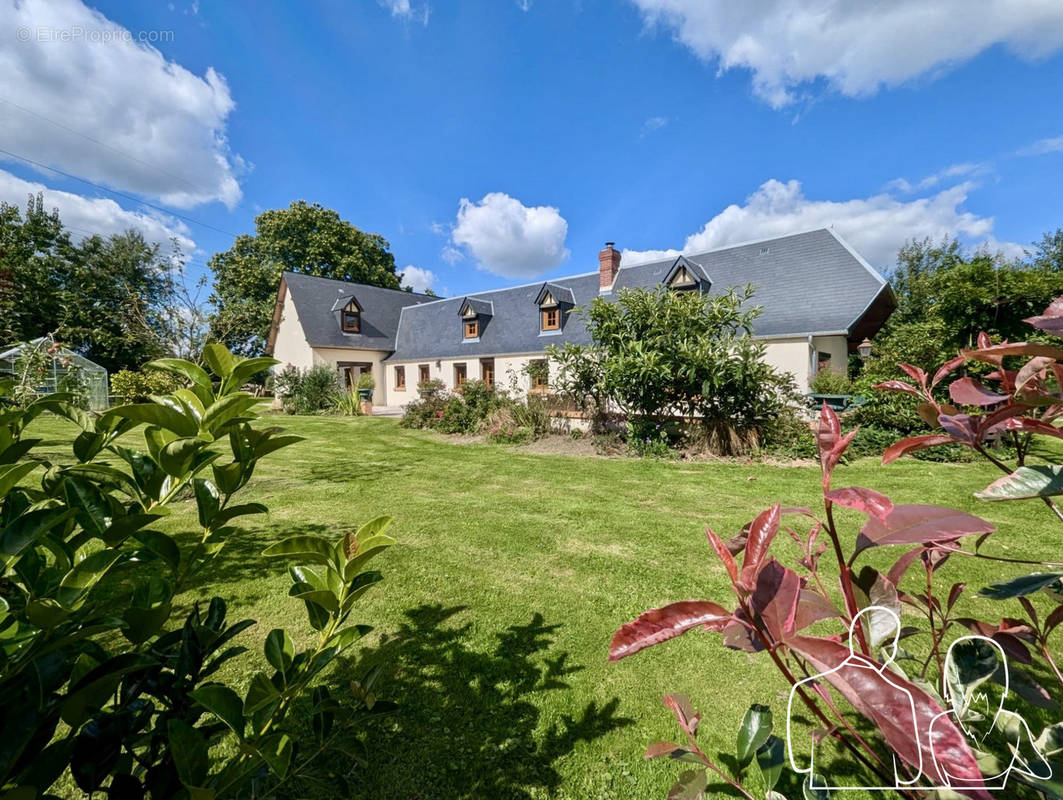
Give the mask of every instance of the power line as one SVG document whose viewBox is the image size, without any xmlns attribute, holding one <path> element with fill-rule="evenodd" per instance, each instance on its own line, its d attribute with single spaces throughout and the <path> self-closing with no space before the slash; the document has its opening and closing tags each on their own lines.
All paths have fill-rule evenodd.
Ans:
<svg viewBox="0 0 1063 800">
<path fill-rule="evenodd" d="M 155 170 L 169 177 L 182 182 L 187 186 L 205 195 L 211 194 L 183 177 L 170 172 L 158 166 L 79 131 L 37 112 L 5 98 L 0 97 L 0 102 L 18 109 L 28 114 L 51 124 L 61 129 L 73 134 L 124 157 Z"/>
<path fill-rule="evenodd" d="M 219 233 L 236 238 L 238 234 L 224 230 L 140 199 L 134 196 L 115 190 L 81 177 L 1 148 L 0 153 L 43 169 L 48 170 L 93 187 L 158 211 L 165 214 Z"/>
</svg>

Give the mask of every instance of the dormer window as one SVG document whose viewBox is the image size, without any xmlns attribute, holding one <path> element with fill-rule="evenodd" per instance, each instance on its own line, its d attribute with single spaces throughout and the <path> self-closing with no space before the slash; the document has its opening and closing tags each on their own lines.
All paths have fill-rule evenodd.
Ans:
<svg viewBox="0 0 1063 800">
<path fill-rule="evenodd" d="M 693 290 L 707 292 L 711 286 L 711 281 L 705 272 L 704 268 L 687 259 L 683 256 L 679 256 L 672 265 L 670 269 L 663 279 L 663 283 L 668 289 L 678 291 Z"/>
<path fill-rule="evenodd" d="M 493 305 L 488 301 L 473 299 L 465 299 L 459 309 L 462 327 L 462 339 L 467 342 L 479 340 L 493 313 Z"/>
<path fill-rule="evenodd" d="M 673 289 L 682 289 L 693 288 L 697 283 L 685 266 L 681 266 L 674 274 L 668 286 Z"/>
<path fill-rule="evenodd" d="M 353 299 L 341 310 L 341 323 L 343 332 L 348 333 L 360 333 L 360 309 Z"/>
<path fill-rule="evenodd" d="M 574 304 L 574 299 L 571 290 L 566 287 L 555 284 L 546 283 L 541 288 L 536 298 L 540 316 L 540 329 L 541 333 L 560 332 L 564 318 L 564 311 L 565 307 L 571 308 Z"/>
</svg>

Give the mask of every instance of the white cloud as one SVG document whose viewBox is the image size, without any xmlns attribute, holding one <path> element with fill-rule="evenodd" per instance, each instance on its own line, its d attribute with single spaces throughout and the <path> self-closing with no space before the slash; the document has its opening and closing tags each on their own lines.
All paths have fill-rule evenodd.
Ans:
<svg viewBox="0 0 1063 800">
<path fill-rule="evenodd" d="M 914 183 L 904 178 L 897 178 L 886 184 L 886 188 L 903 193 L 910 193 L 930 189 L 953 178 L 964 177 L 972 178 L 983 175 L 992 171 L 992 165 L 984 162 L 956 164 L 925 177 Z"/>
<path fill-rule="evenodd" d="M 180 221 L 160 214 L 127 211 L 109 198 L 88 198 L 76 194 L 49 189 L 41 183 L 26 181 L 0 169 L 0 200 L 24 209 L 28 196 L 43 192 L 45 209 L 58 208 L 61 221 L 69 229 L 73 239 L 77 240 L 93 234 L 106 236 L 133 228 L 141 232 L 148 241 L 160 244 L 164 252 L 168 250 L 171 237 L 177 237 L 186 256 L 196 250 L 186 225 Z"/>
<path fill-rule="evenodd" d="M 532 0 L 516 0 L 516 4 L 520 10 L 524 12 L 528 12 L 532 5 Z"/>
<path fill-rule="evenodd" d="M 154 198 L 177 208 L 218 200 L 232 208 L 242 197 L 238 177 L 247 165 L 227 147 L 226 120 L 235 105 L 224 77 L 209 67 L 202 78 L 167 58 L 133 33 L 76 0 L 23 0 L 0 5 L 0 26 L 8 33 L 0 38 L 0 72 L 4 77 L 0 98 L 0 136 L 6 150 L 115 188 Z M 146 31 L 144 36 L 166 31 Z"/>
<path fill-rule="evenodd" d="M 665 127 L 669 122 L 669 117 L 655 116 L 649 118 L 643 123 L 640 134 L 640 137 L 644 137 L 648 134 Z"/>
<path fill-rule="evenodd" d="M 428 4 L 417 5 L 408 0 L 379 0 L 380 4 L 390 12 L 392 16 L 405 22 L 415 22 L 427 27 L 431 10 Z"/>
<path fill-rule="evenodd" d="M 929 196 L 902 200 L 888 193 L 841 201 L 813 200 L 805 196 L 799 181 L 791 180 L 785 183 L 772 179 L 763 184 L 747 198 L 744 205 L 730 205 L 711 219 L 697 232 L 687 237 L 681 252 L 695 253 L 748 241 L 769 238 L 822 227 L 833 227 L 876 269 L 885 273 L 893 267 L 898 249 L 908 240 L 928 237 L 936 241 L 955 235 L 968 242 L 987 243 L 991 250 L 1001 250 L 1008 256 L 1020 256 L 1024 250 L 1019 244 L 997 241 L 993 236 L 994 218 L 979 216 L 962 208 L 974 184 L 967 182 L 947 188 Z M 681 251 L 623 251 L 624 263 L 636 263 L 665 258 Z"/>
<path fill-rule="evenodd" d="M 738 4 L 727 0 L 632 0 L 641 10 L 647 24 L 667 28 L 684 45 L 704 61 L 717 63 L 721 71 L 740 67 L 752 71 L 753 91 L 777 109 L 794 101 L 796 87 L 821 79 L 846 96 L 867 96 L 883 86 L 895 86 L 925 74 L 934 75 L 970 59 L 993 45 L 1001 44 L 1022 58 L 1033 59 L 1047 56 L 1063 45 L 1063 4 L 1055 0 L 982 0 L 974 11 L 969 0 L 892 0 L 883 3 L 864 0 L 744 0 Z"/>
<path fill-rule="evenodd" d="M 435 274 L 429 270 L 416 267 L 417 266 L 409 265 L 399 274 L 403 283 L 409 286 L 416 292 L 423 292 L 427 289 L 432 287 L 436 279 Z"/>
<path fill-rule="evenodd" d="M 441 250 L 440 257 L 449 264 L 454 264 L 464 260 L 465 256 L 462 251 L 452 246 L 448 245 Z"/>
<path fill-rule="evenodd" d="M 463 198 L 460 203 L 457 219 L 451 234 L 452 243 L 457 247 L 463 247 L 476 259 L 480 268 L 497 275 L 511 278 L 536 276 L 556 268 L 568 257 L 569 251 L 564 247 L 568 224 L 556 208 L 547 206 L 528 207 L 505 193 L 495 192 L 487 194 L 479 203 Z"/>
<path fill-rule="evenodd" d="M 1042 155 L 1055 152 L 1063 152 L 1063 135 L 1057 137 L 1040 139 L 1029 146 L 1018 151 L 1017 155 L 1024 156 Z"/>
</svg>

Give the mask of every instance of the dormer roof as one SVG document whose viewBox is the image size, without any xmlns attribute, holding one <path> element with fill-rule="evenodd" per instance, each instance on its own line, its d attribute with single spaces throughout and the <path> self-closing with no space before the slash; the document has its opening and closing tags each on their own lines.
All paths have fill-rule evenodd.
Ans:
<svg viewBox="0 0 1063 800">
<path fill-rule="evenodd" d="M 575 298 L 571 288 L 556 283 L 546 282 L 542 286 L 535 300 L 535 304 L 539 306 L 551 304 L 575 306 Z"/>
</svg>

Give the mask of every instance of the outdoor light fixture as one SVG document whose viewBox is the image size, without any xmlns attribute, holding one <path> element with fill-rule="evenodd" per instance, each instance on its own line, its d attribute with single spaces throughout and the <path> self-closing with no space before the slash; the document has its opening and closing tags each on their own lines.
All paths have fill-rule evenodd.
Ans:
<svg viewBox="0 0 1063 800">
<path fill-rule="evenodd" d="M 866 359 L 871 353 L 872 349 L 872 343 L 868 338 L 864 338 L 857 347 L 857 351 L 861 357 Z"/>
</svg>

